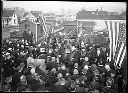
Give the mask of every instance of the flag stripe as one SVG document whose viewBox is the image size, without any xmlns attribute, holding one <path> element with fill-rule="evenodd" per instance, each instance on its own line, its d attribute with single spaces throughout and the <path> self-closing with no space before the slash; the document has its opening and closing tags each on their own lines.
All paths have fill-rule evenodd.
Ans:
<svg viewBox="0 0 128 93">
<path fill-rule="evenodd" d="M 115 53 L 114 60 L 116 62 L 118 55 L 118 54 L 120 50 L 121 44 L 118 40 L 117 44 L 117 48 Z"/>
<path fill-rule="evenodd" d="M 121 65 L 124 59 L 126 52 L 126 45 L 125 48 L 123 52 L 122 57 L 120 59 L 122 60 L 119 61 L 117 66 L 121 67 Z"/>
<path fill-rule="evenodd" d="M 115 32 L 116 30 L 115 34 L 116 33 L 115 38 L 116 42 L 115 40 L 115 51 L 116 49 L 117 43 L 119 31 L 119 23 L 117 21 L 115 24 Z"/>
<path fill-rule="evenodd" d="M 123 54 L 125 50 L 125 44 L 124 46 L 119 57 L 119 60 L 117 62 L 117 66 L 119 66 L 119 64 L 121 61 Z"/>
<path fill-rule="evenodd" d="M 109 46 L 110 50 L 109 57 L 110 57 L 109 61 L 111 61 L 111 49 L 112 47 L 111 44 L 112 46 L 111 42 L 112 44 L 111 40 L 111 36 L 110 25 L 110 21 L 105 22 L 107 23 L 107 25 L 109 32 L 109 36 L 110 42 Z"/>
<path fill-rule="evenodd" d="M 110 34 L 111 42 L 110 40 L 111 44 L 111 49 L 110 47 L 111 51 L 111 55 L 110 55 L 112 60 L 113 56 L 113 33 L 112 24 L 112 20 L 110 23 L 110 32 L 109 30 Z"/>
<path fill-rule="evenodd" d="M 117 30 L 118 32 L 118 27 L 117 29 L 118 25 L 117 27 L 118 23 L 116 21 L 115 24 L 115 41 L 114 54 L 114 60 L 115 58 L 115 54 L 117 45 L 117 41 L 118 39 L 117 38 L 118 34 Z"/>
<path fill-rule="evenodd" d="M 118 48 L 117 49 L 118 45 L 118 41 L 117 43 L 118 39 L 119 31 L 119 22 L 117 22 L 116 25 L 115 29 L 117 29 L 114 31 L 118 32 L 116 34 L 116 39 L 115 52 L 114 61 L 115 61 L 117 53 L 116 52 Z"/>
<path fill-rule="evenodd" d="M 112 32 L 113 44 L 113 58 L 114 60 L 115 50 L 115 40 L 116 42 L 115 38 L 116 34 L 115 36 L 116 32 L 115 26 L 116 24 L 115 23 L 117 22 L 112 22 L 112 31 L 110 32 Z"/>
<path fill-rule="evenodd" d="M 118 54 L 116 62 L 116 66 L 118 62 L 121 55 L 122 51 L 124 48 L 125 44 L 123 43 L 122 42 L 121 47 Z"/>
<path fill-rule="evenodd" d="M 121 28 L 121 24 L 119 22 L 118 28 L 119 26 L 117 33 L 118 31 L 117 38 L 117 43 L 116 50 L 115 54 L 114 61 L 116 61 L 119 51 L 119 50 L 121 46 L 121 41 L 120 43 L 119 38 L 121 31 L 120 32 Z"/>
</svg>

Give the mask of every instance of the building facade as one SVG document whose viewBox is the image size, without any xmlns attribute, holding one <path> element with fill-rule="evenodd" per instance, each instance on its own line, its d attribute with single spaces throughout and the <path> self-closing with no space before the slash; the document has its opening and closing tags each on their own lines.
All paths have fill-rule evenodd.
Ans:
<svg viewBox="0 0 128 93">
<path fill-rule="evenodd" d="M 76 17 L 77 22 L 78 26 L 79 29 L 83 27 L 85 25 L 82 23 L 89 22 L 93 22 L 96 24 L 92 26 L 92 28 L 94 31 L 98 31 L 105 30 L 107 28 L 106 24 L 104 20 L 120 20 L 120 16 L 115 13 L 112 13 L 107 11 L 103 11 L 102 7 L 101 6 L 101 10 L 98 11 L 98 9 L 95 11 L 88 11 L 84 9 L 80 10 L 82 11 L 77 12 Z"/>
<path fill-rule="evenodd" d="M 21 22 L 25 20 L 28 20 L 34 22 L 38 19 L 36 17 L 30 13 L 25 13 L 21 16 L 21 20 L 20 18 Z"/>
<path fill-rule="evenodd" d="M 2 14 L 2 39 L 6 38 L 10 38 L 10 32 L 17 31 L 19 31 L 19 27 L 18 18 L 16 13 L 15 10 L 7 9 L 3 9 Z"/>
<path fill-rule="evenodd" d="M 25 20 L 28 20 L 33 22 L 37 22 L 39 18 L 42 14 L 42 12 L 40 11 L 33 11 L 25 13 L 21 16 L 21 19 L 20 17 L 21 22 Z"/>
<path fill-rule="evenodd" d="M 45 21 L 47 24 L 51 24 L 52 26 L 56 26 L 56 17 L 54 13 L 43 13 L 43 15 L 41 16 L 43 16 Z"/>
<path fill-rule="evenodd" d="M 30 33 L 29 32 L 33 34 L 34 35 L 33 39 L 36 43 L 39 39 L 39 38 L 43 36 L 44 34 L 44 29 L 43 25 L 37 22 L 34 22 L 28 20 L 22 21 L 19 26 L 20 32 L 21 30 L 23 34 L 25 30 L 26 32 Z"/>
<path fill-rule="evenodd" d="M 18 18 L 16 13 L 15 10 L 7 10 L 5 9 L 1 12 L 3 12 L 2 15 L 2 27 L 9 26 L 18 26 Z"/>
<path fill-rule="evenodd" d="M 76 19 L 76 15 L 70 15 L 69 21 L 75 21 Z"/>
</svg>

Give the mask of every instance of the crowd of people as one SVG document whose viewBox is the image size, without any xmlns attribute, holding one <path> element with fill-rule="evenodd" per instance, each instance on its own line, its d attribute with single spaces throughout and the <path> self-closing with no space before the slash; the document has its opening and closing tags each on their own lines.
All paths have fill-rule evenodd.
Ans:
<svg viewBox="0 0 128 93">
<path fill-rule="evenodd" d="M 1 66 L 2 66 L 1 70 L 2 74 L 1 81 L 2 86 L 1 86 L 3 91 L 16 91 L 20 92 L 27 91 L 33 91 L 54 92 L 75 92 L 96 93 L 123 93 L 124 89 L 122 78 L 123 78 L 123 71 L 115 68 L 113 62 L 109 62 L 109 48 L 105 47 L 108 45 L 102 45 L 84 44 L 83 46 L 75 42 L 71 42 L 67 40 L 63 40 L 62 42 L 57 42 L 56 39 L 52 41 L 54 42 L 49 43 L 43 42 L 40 44 L 35 44 L 31 43 L 26 40 L 19 40 L 13 41 L 15 40 L 6 39 L 8 40 L 3 41 L 2 48 L 2 62 Z"/>
</svg>

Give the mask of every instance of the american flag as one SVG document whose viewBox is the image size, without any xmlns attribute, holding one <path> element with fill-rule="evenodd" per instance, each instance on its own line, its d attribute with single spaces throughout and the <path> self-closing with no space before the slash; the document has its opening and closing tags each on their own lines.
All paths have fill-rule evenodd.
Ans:
<svg viewBox="0 0 128 93">
<path fill-rule="evenodd" d="M 108 21 L 107 22 L 106 20 L 107 27 L 109 31 L 110 45 L 110 55 L 109 56 L 111 60 L 109 61 L 113 60 L 114 62 L 114 64 L 115 66 L 120 68 L 124 59 L 126 56 L 126 23 L 125 22 L 121 23 L 123 22 Z"/>
</svg>

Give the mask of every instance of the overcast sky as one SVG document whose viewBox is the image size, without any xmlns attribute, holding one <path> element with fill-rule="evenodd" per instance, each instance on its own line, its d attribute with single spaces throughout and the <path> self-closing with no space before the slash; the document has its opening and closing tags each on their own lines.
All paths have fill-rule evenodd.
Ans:
<svg viewBox="0 0 128 93">
<path fill-rule="evenodd" d="M 74 13 L 81 9 L 83 7 L 87 10 L 94 10 L 99 9 L 100 11 L 100 7 L 103 7 L 103 10 L 113 12 L 119 12 L 119 13 L 126 10 L 126 2 L 73 2 L 69 1 L 71 2 L 65 1 L 67 2 L 61 1 L 3 1 L 3 7 L 7 7 L 11 8 L 12 7 L 18 7 L 23 8 L 27 11 L 36 10 L 34 11 L 38 10 L 44 12 L 54 12 L 58 14 L 61 14 L 62 12 L 62 7 L 65 11 L 65 13 L 68 13 L 69 9 L 71 13 Z"/>
</svg>

